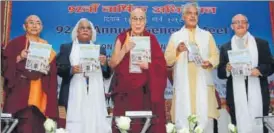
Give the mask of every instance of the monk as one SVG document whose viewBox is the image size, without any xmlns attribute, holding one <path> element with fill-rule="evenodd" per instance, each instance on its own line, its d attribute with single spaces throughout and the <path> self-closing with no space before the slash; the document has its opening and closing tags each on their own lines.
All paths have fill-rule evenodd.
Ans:
<svg viewBox="0 0 274 133">
<path fill-rule="evenodd" d="M 45 131 L 43 124 L 46 117 L 48 117 L 54 120 L 58 119 L 57 104 L 57 73 L 55 57 L 55 52 L 52 50 L 50 57 L 50 69 L 48 74 L 43 74 L 37 71 L 32 71 L 25 69 L 26 60 L 28 52 L 29 42 L 32 41 L 42 43 L 47 46 L 47 42 L 39 37 L 42 30 L 42 23 L 39 17 L 35 15 L 31 15 L 26 18 L 23 28 L 26 32 L 26 34 L 18 37 L 10 41 L 6 48 L 4 52 L 7 67 L 4 73 L 7 83 L 4 88 L 6 93 L 6 98 L 4 106 L 4 112 L 10 113 L 20 120 L 14 132 L 17 133 L 44 133 Z"/>
<path fill-rule="evenodd" d="M 124 32 L 119 35 L 116 40 L 114 52 L 110 61 L 110 66 L 114 69 L 116 76 L 116 81 L 112 95 L 113 95 L 114 103 L 113 116 L 124 116 L 126 111 L 135 111 L 152 110 L 153 114 L 158 117 L 152 119 L 152 125 L 149 129 L 148 133 L 166 133 L 165 124 L 166 123 L 165 110 L 164 91 L 166 87 L 167 74 L 166 65 L 165 59 L 159 44 L 155 36 L 145 30 L 146 20 L 146 15 L 144 11 L 140 8 L 136 8 L 131 12 L 130 17 L 130 22 L 131 28 Z M 136 45 L 130 40 L 130 36 L 146 36 L 150 38 L 151 48 L 151 63 L 141 62 L 138 64 L 142 71 L 141 73 L 130 73 L 129 68 L 130 50 Z M 130 129 L 130 133 L 140 133 L 144 124 L 144 120 L 138 119 L 132 119 Z M 115 124 L 113 124 L 113 133 L 118 133 L 118 131 Z"/>
</svg>

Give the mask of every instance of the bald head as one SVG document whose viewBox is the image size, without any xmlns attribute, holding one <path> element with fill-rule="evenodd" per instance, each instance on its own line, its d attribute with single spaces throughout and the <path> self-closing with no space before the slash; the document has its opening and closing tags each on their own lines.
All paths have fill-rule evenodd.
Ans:
<svg viewBox="0 0 274 133">
<path fill-rule="evenodd" d="M 140 8 L 135 8 L 135 9 L 131 11 L 130 16 L 131 17 L 132 17 L 137 14 L 137 15 L 141 15 L 145 17 L 146 17 L 146 14 L 144 10 Z"/>
<path fill-rule="evenodd" d="M 243 20 L 244 19 L 247 23 L 248 21 L 248 19 L 245 15 L 241 14 L 236 14 L 232 19 L 232 23 L 235 21 L 240 19 Z"/>
<path fill-rule="evenodd" d="M 25 20 L 25 22 L 23 26 L 24 29 L 28 35 L 37 36 L 39 36 L 42 30 L 42 23 L 40 18 L 36 15 L 32 15 L 28 16 Z"/>
<path fill-rule="evenodd" d="M 25 24 L 26 23 L 33 20 L 40 21 L 38 22 L 42 23 L 40 18 L 36 15 L 32 15 L 28 16 L 25 20 Z"/>
<path fill-rule="evenodd" d="M 232 18 L 232 22 L 231 27 L 234 31 L 236 36 L 243 37 L 247 32 L 249 27 L 248 20 L 246 16 L 242 14 L 238 14 L 236 15 Z"/>
</svg>

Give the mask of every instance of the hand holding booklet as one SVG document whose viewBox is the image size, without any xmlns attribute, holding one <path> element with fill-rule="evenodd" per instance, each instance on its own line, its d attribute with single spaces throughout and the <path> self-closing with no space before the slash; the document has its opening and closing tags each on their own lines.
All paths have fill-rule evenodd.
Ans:
<svg viewBox="0 0 274 133">
<path fill-rule="evenodd" d="M 232 50 L 228 51 L 229 61 L 232 67 L 232 68 L 231 72 L 233 76 L 249 76 L 251 73 L 252 66 L 251 61 L 251 57 L 250 52 L 246 49 L 242 49 L 240 50 Z"/>
<path fill-rule="evenodd" d="M 148 37 L 131 37 L 130 39 L 136 44 L 134 48 L 130 51 L 130 73 L 141 73 L 142 71 L 140 67 L 137 64 L 141 62 L 146 62 L 150 63 L 151 61 L 151 53 L 150 38 Z"/>
<path fill-rule="evenodd" d="M 80 52 L 80 62 L 82 70 L 85 74 L 88 74 L 94 72 L 100 72 L 101 68 L 99 59 L 100 51 L 100 45 L 86 44 L 80 44 L 76 46 L 79 46 Z"/>
<path fill-rule="evenodd" d="M 25 68 L 29 70 L 31 70 L 38 71 L 42 73 L 47 74 L 50 68 L 49 66 L 49 62 L 52 46 L 53 45 L 39 43 L 35 42 L 30 42 L 30 44 L 28 50 L 29 52 L 27 57 L 26 64 Z"/>
<path fill-rule="evenodd" d="M 194 42 L 189 42 L 184 44 L 186 45 L 186 46 L 189 53 L 188 54 L 188 59 L 189 61 L 193 61 L 197 66 L 201 66 L 203 62 L 203 60 L 200 54 L 200 51 L 196 43 Z"/>
</svg>

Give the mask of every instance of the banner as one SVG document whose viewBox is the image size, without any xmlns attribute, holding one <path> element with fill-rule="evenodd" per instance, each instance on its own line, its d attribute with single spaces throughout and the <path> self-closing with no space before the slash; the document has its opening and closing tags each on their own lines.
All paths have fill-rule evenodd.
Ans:
<svg viewBox="0 0 274 133">
<path fill-rule="evenodd" d="M 27 16 L 34 14 L 39 16 L 43 23 L 43 30 L 41 36 L 51 44 L 58 54 L 61 43 L 62 44 L 72 42 L 71 37 L 71 32 L 77 21 L 84 17 L 90 20 L 94 24 L 97 31 L 97 39 L 96 44 L 100 44 L 106 48 L 108 57 L 110 56 L 114 47 L 115 40 L 118 34 L 129 28 L 129 12 L 138 7 L 143 8 L 147 14 L 147 30 L 155 35 L 160 43 L 163 50 L 164 51 L 170 36 L 174 32 L 180 29 L 184 23 L 181 18 L 182 14 L 182 6 L 187 2 L 161 1 L 153 1 L 149 2 L 141 1 L 110 1 L 86 2 L 82 1 L 58 2 L 40 2 L 36 1 L 30 2 L 23 2 L 18 1 L 13 2 L 12 9 L 11 40 L 17 36 L 24 34 L 23 24 Z M 233 16 L 239 13 L 246 15 L 250 24 L 249 32 L 255 36 L 259 37 L 268 41 L 270 45 L 273 55 L 274 51 L 272 37 L 271 24 L 270 9 L 269 2 L 265 1 L 247 1 L 243 2 L 237 1 L 223 2 L 219 1 L 205 2 L 197 2 L 200 6 L 199 26 L 204 29 L 210 31 L 213 35 L 218 46 L 230 41 L 233 34 L 234 34 L 230 26 Z M 225 82 L 218 79 L 215 73 L 215 82 L 219 92 L 224 99 L 225 96 Z M 167 90 L 166 95 L 172 95 L 172 86 Z M 166 96 L 166 98 L 170 98 L 170 96 Z"/>
</svg>

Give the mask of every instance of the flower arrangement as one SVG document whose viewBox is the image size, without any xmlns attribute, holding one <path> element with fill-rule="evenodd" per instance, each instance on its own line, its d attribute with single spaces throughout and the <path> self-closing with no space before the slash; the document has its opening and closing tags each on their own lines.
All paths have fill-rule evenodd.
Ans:
<svg viewBox="0 0 274 133">
<path fill-rule="evenodd" d="M 174 124 L 170 123 L 166 124 L 166 132 L 169 133 L 203 133 L 203 128 L 201 128 L 198 124 L 198 120 L 196 115 L 190 115 L 188 118 L 189 127 L 187 128 L 183 128 L 176 131 L 176 128 Z"/>
<path fill-rule="evenodd" d="M 49 118 L 48 117 L 44 123 L 44 126 L 46 133 L 68 133 L 65 129 L 61 128 L 58 128 L 57 130 L 57 123 L 53 120 Z"/>
<path fill-rule="evenodd" d="M 190 115 L 188 118 L 189 127 L 187 128 L 185 128 L 178 130 L 178 133 L 203 133 L 203 128 L 201 128 L 198 124 L 198 122 L 197 115 Z"/>
<path fill-rule="evenodd" d="M 167 123 L 166 126 L 166 132 L 169 133 L 176 133 L 176 129 L 174 124 L 172 123 Z"/>
<path fill-rule="evenodd" d="M 121 133 L 127 133 L 130 128 L 130 124 L 131 120 L 129 117 L 120 116 L 122 117 L 119 117 L 115 119 L 117 127 L 118 127 Z"/>
<path fill-rule="evenodd" d="M 57 127 L 57 125 L 55 121 L 49 118 L 48 117 L 44 123 L 44 127 L 46 131 L 46 133 L 55 133 L 55 131 Z"/>
<path fill-rule="evenodd" d="M 232 133 L 237 133 L 237 129 L 235 125 L 230 123 L 228 126 L 229 132 Z"/>
</svg>

